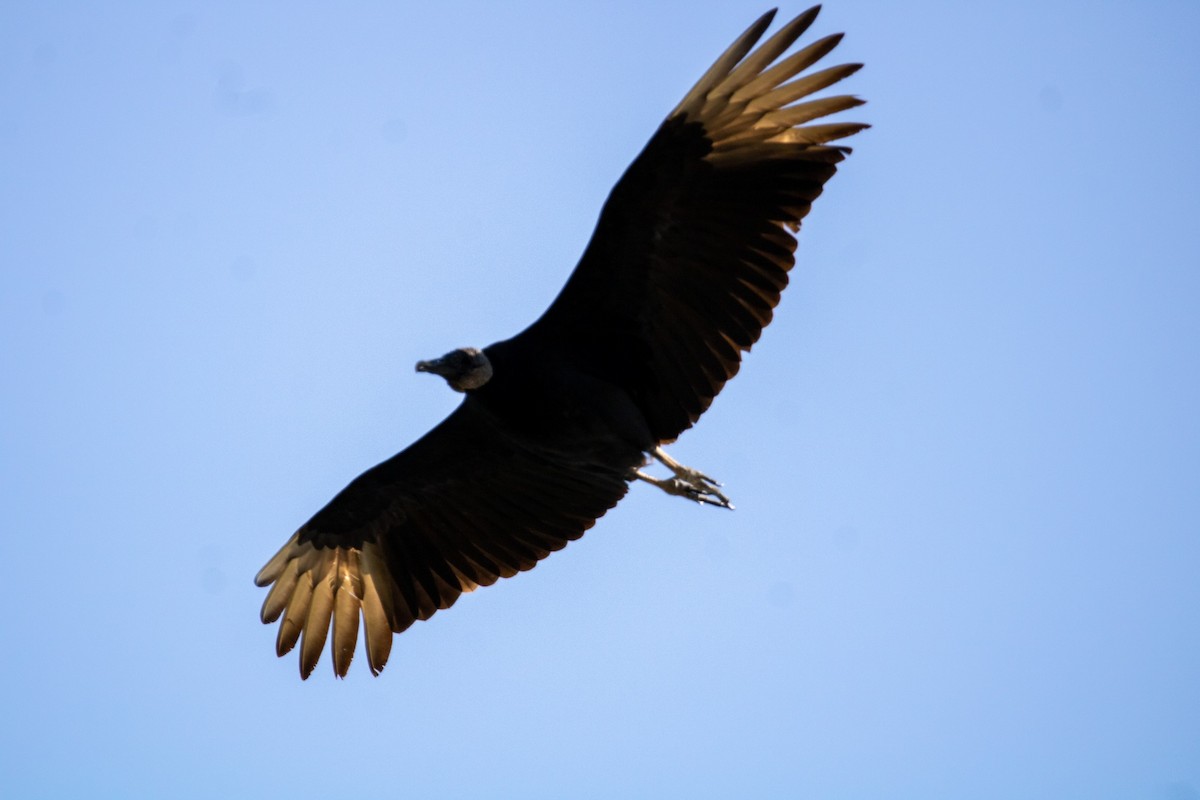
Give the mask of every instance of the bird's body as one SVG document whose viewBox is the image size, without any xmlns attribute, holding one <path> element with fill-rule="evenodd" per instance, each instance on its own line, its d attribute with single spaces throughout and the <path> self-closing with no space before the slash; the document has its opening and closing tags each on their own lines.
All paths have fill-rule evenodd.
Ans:
<svg viewBox="0 0 1200 800">
<path fill-rule="evenodd" d="M 656 445 L 642 413 L 624 388 L 606 379 L 569 349 L 542 338 L 527 335 L 492 345 L 484 350 L 495 371 L 495 377 L 473 394 L 500 421 L 527 439 L 551 450 L 561 451 L 564 457 L 591 458 L 603 463 L 626 468 L 640 464 L 643 453 Z"/>
<path fill-rule="evenodd" d="M 793 263 L 794 231 L 848 149 L 826 144 L 866 127 L 857 123 L 802 124 L 861 103 L 848 95 L 796 102 L 858 70 L 854 64 L 794 77 L 838 44 L 834 35 L 782 57 L 816 16 L 816 8 L 797 17 L 751 53 L 774 14 L 767 14 L 735 42 L 673 111 L 612 191 L 585 253 L 555 302 L 526 331 L 483 349 L 461 348 L 417 367 L 440 376 L 466 397 L 453 413 L 410 447 L 355 479 L 295 534 L 255 578 L 270 589 L 261 614 L 265 623 L 281 619 L 276 649 L 281 656 L 300 642 L 302 676 L 310 674 L 332 629 L 331 655 L 338 676 L 348 670 L 362 621 L 369 665 L 376 674 L 387 661 L 394 634 L 454 603 L 462 593 L 523 571 L 579 536 L 626 494 L 630 482 L 640 478 L 692 500 L 731 507 L 714 481 L 673 461 L 660 449 L 699 419 L 769 322 Z M 657 480 L 638 471 L 649 455 L 666 464 L 675 477 Z"/>
</svg>

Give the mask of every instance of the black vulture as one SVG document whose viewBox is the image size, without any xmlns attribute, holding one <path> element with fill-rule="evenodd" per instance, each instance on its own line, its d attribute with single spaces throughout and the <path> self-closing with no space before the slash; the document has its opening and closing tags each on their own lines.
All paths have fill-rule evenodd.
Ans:
<svg viewBox="0 0 1200 800">
<path fill-rule="evenodd" d="M 847 95 L 806 99 L 860 69 L 855 63 L 800 74 L 836 47 L 842 35 L 830 35 L 785 55 L 818 14 L 818 6 L 801 14 L 756 48 L 776 12 L 763 15 L 729 47 L 676 106 L 612 190 L 581 260 L 548 310 L 520 334 L 482 349 L 462 348 L 416 367 L 441 376 L 465 397 L 453 413 L 404 451 L 361 474 L 297 531 L 256 576 L 257 585 L 271 587 L 260 613 L 264 624 L 280 620 L 276 651 L 282 657 L 300 641 L 300 675 L 312 673 L 332 629 L 332 662 L 336 675 L 345 676 L 355 650 L 362 615 L 368 666 L 377 675 L 387 662 L 395 634 L 453 604 L 461 594 L 529 569 L 585 532 L 640 479 L 697 502 L 731 507 L 717 482 L 670 459 L 661 448 L 697 422 L 770 321 L 794 262 L 795 232 L 849 148 L 831 144 L 868 126 L 846 122 L 807 123 L 863 103 Z M 651 456 L 666 465 L 674 476 L 663 480 L 640 472 Z"/>
</svg>

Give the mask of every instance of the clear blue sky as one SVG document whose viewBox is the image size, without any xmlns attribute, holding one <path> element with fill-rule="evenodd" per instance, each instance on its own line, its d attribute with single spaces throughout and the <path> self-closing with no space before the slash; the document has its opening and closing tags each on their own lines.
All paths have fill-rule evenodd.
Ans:
<svg viewBox="0 0 1200 800">
<path fill-rule="evenodd" d="M 673 452 L 724 481 L 739 510 L 699 508 L 641 485 L 582 540 L 529 573 L 478 593 L 399 637 L 384 676 L 372 680 L 361 657 L 340 683 L 325 662 L 302 684 L 293 657 L 277 661 L 251 576 L 285 538 L 349 479 L 420 435 L 458 402 L 441 381 L 412 373 L 415 360 L 511 336 L 548 304 L 576 261 L 609 188 L 667 111 L 767 2 L 353 4 L 5 3 L 0 11 L 0 593 L 6 654 L 0 663 L 0 796 L 15 798 L 407 797 L 638 798 L 1200 798 L 1200 48 L 1200 4 L 1186 2 L 828 3 L 814 33 L 848 32 L 837 56 L 869 65 L 848 86 L 871 102 L 850 115 L 873 124 L 805 223 L 794 279 L 774 323 L 714 408 Z"/>
</svg>

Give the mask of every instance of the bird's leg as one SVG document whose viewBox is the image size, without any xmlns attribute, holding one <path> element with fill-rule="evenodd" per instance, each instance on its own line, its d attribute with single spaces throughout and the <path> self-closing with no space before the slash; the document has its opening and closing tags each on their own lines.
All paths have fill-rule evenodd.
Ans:
<svg viewBox="0 0 1200 800">
<path fill-rule="evenodd" d="M 634 474 L 637 478 L 656 486 L 669 494 L 685 497 L 699 503 L 714 505 L 733 510 L 733 506 L 726 495 L 720 491 L 720 484 L 711 478 L 698 471 L 683 465 L 673 459 L 660 447 L 656 446 L 652 452 L 653 457 L 673 472 L 674 478 L 660 479 L 638 471 Z"/>
</svg>

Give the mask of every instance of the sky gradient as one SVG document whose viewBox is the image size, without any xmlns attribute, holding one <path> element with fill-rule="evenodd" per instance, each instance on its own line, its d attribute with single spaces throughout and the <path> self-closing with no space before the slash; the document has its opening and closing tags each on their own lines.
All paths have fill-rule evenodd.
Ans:
<svg viewBox="0 0 1200 800">
<path fill-rule="evenodd" d="M 293 656 L 276 660 L 252 576 L 293 530 L 359 472 L 399 450 L 451 411 L 458 398 L 439 380 L 413 373 L 416 360 L 514 335 L 551 301 L 584 247 L 606 193 L 661 120 L 723 48 L 768 6 L 737 2 L 368 4 L 6 3 L 0 10 L 0 537 L 6 656 L 0 664 L 0 795 L 13 798 L 494 797 L 1130 798 L 1200 800 L 1200 149 L 1200 3 L 828 3 L 809 37 L 848 33 L 829 61 L 868 64 L 843 86 L 869 103 L 842 116 L 872 123 L 803 225 L 794 278 L 774 322 L 711 410 L 671 453 L 723 481 L 738 510 L 701 508 L 640 485 L 582 539 L 528 573 L 478 592 L 399 637 L 380 679 L 357 658 L 346 681 L 335 681 L 326 658 L 303 684 Z"/>
</svg>

